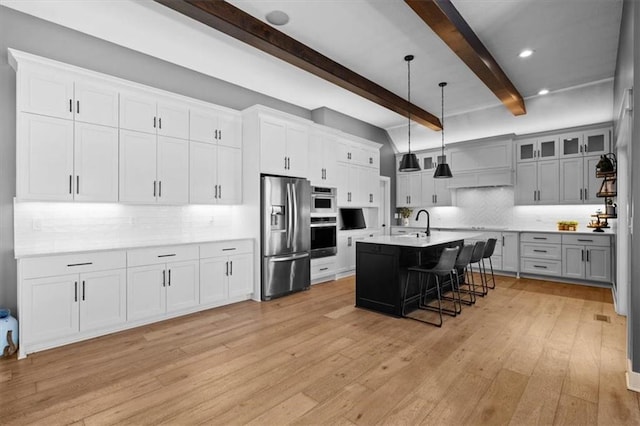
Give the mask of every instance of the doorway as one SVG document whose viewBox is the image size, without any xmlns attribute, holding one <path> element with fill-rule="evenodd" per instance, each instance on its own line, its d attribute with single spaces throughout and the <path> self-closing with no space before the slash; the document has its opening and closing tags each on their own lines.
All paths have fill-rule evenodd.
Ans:
<svg viewBox="0 0 640 426">
<path fill-rule="evenodd" d="M 380 191 L 379 198 L 380 202 L 379 209 L 379 215 L 380 227 L 383 235 L 390 235 L 391 231 L 390 220 L 391 220 L 390 203 L 390 178 L 386 176 L 380 176 Z"/>
</svg>

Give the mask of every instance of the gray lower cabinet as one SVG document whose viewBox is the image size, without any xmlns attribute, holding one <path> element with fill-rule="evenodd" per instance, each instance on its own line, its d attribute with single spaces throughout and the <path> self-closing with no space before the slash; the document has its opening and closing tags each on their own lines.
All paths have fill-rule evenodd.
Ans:
<svg viewBox="0 0 640 426">
<path fill-rule="evenodd" d="M 560 276 L 562 272 L 561 235 L 548 233 L 533 233 L 525 232 L 521 234 L 520 261 L 520 272 L 534 274 Z"/>
<path fill-rule="evenodd" d="M 518 248 L 519 246 L 519 234 L 516 232 L 502 232 L 502 271 L 511 272 L 518 272 L 519 252 Z"/>
<path fill-rule="evenodd" d="M 612 278 L 612 262 L 611 241 L 609 236 L 604 236 L 562 235 L 562 261 L 563 265 L 562 276 L 568 278 L 602 282 L 611 282 Z"/>
</svg>

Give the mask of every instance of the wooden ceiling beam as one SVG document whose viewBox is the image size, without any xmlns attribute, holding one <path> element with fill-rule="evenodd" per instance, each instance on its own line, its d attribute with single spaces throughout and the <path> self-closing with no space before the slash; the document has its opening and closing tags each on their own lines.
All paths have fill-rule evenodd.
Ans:
<svg viewBox="0 0 640 426">
<path fill-rule="evenodd" d="M 471 28 L 453 5 L 450 0 L 404 0 L 424 22 L 434 31 L 501 101 L 509 110 L 515 116 L 526 114 L 526 109 L 523 98 L 496 61 Z"/>
<path fill-rule="evenodd" d="M 276 57 L 367 99 L 403 116 L 411 115 L 412 120 L 434 130 L 441 130 L 442 126 L 439 118 L 347 68 L 281 32 L 269 25 L 222 0 L 153 0 L 206 25 Z"/>
</svg>

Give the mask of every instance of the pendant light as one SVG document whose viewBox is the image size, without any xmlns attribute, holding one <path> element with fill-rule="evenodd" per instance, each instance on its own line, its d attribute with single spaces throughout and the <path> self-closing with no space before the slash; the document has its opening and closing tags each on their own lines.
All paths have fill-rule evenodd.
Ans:
<svg viewBox="0 0 640 426">
<path fill-rule="evenodd" d="M 411 106 L 410 89 L 410 62 L 414 59 L 414 55 L 407 55 L 404 59 L 407 63 L 408 75 L 407 79 L 408 83 L 408 153 L 403 155 L 400 163 L 399 172 L 409 172 L 420 171 L 419 163 L 415 154 L 411 152 L 410 144 L 411 132 L 411 115 L 410 110 Z"/>
<path fill-rule="evenodd" d="M 442 154 L 441 159 L 445 161 L 437 165 L 433 178 L 453 178 L 452 173 L 449 166 L 446 162 L 446 159 L 444 153 L 444 87 L 448 84 L 445 82 L 440 82 L 439 85 L 441 89 L 441 99 L 442 113 L 441 122 L 442 128 L 441 132 L 442 142 Z"/>
</svg>

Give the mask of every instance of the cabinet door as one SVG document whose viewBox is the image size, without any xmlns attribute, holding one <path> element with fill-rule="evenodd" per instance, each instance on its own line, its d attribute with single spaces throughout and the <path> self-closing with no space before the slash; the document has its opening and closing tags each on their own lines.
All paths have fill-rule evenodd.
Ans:
<svg viewBox="0 0 640 426">
<path fill-rule="evenodd" d="M 261 171 L 266 173 L 283 174 L 287 174 L 286 151 L 286 123 L 268 118 L 261 118 L 260 125 L 260 151 Z"/>
<path fill-rule="evenodd" d="M 162 264 L 158 265 L 154 265 L 135 267 L 131 267 L 127 269 L 127 317 L 129 321 L 147 318 L 164 314 L 166 310 L 166 287 L 165 265 Z"/>
<path fill-rule="evenodd" d="M 337 143 L 337 161 L 342 162 L 351 163 L 353 154 L 352 151 L 352 147 L 350 143 L 346 140 L 339 139 Z"/>
<path fill-rule="evenodd" d="M 421 173 L 409 173 L 409 206 L 415 207 L 421 205 L 422 201 L 422 188 Z"/>
<path fill-rule="evenodd" d="M 366 167 L 368 168 L 364 168 L 364 183 L 367 189 L 365 194 L 366 198 L 365 201 L 367 206 L 372 207 L 376 207 L 379 205 L 380 185 L 380 181 L 378 169 Z"/>
<path fill-rule="evenodd" d="M 227 257 L 218 257 L 214 258 L 200 259 L 200 281 L 199 285 L 200 293 L 200 304 L 206 304 L 223 301 L 229 298 L 228 283 L 228 261 Z"/>
<path fill-rule="evenodd" d="M 589 280 L 607 282 L 611 282 L 611 251 L 610 247 L 588 247 L 586 249 L 587 257 L 585 265 L 585 278 Z"/>
<path fill-rule="evenodd" d="M 17 194 L 19 199 L 44 200 L 72 200 L 73 196 L 73 121 L 66 120 L 22 113 L 20 116 L 18 152 L 17 172 L 19 177 L 18 181 Z"/>
<path fill-rule="evenodd" d="M 516 169 L 515 203 L 517 205 L 523 205 L 534 204 L 537 199 L 537 163 L 533 162 L 517 164 Z"/>
<path fill-rule="evenodd" d="M 348 171 L 349 204 L 353 206 L 365 206 L 366 194 L 368 188 L 365 181 L 365 177 L 363 168 L 355 165 L 350 165 Z"/>
<path fill-rule="evenodd" d="M 119 269 L 115 270 L 81 274 L 79 282 L 80 314 L 80 331 L 102 328 L 119 324 L 126 322 L 126 269 Z"/>
<path fill-rule="evenodd" d="M 178 139 L 158 136 L 157 153 L 158 202 L 164 204 L 187 204 L 189 191 L 189 145 L 187 140 Z"/>
<path fill-rule="evenodd" d="M 331 186 L 336 186 L 338 181 L 337 178 L 338 174 L 337 170 L 338 164 L 337 160 L 338 156 L 337 145 L 337 140 L 334 138 L 328 138 L 324 140 L 322 153 L 323 165 L 325 170 L 324 177 L 325 175 L 324 185 Z M 309 158 L 312 162 L 313 159 Z"/>
<path fill-rule="evenodd" d="M 338 163 L 336 167 L 337 173 L 337 206 L 349 206 L 349 192 L 350 190 L 348 181 L 349 177 L 349 173 L 350 165 L 346 163 Z"/>
<path fill-rule="evenodd" d="M 75 129 L 74 160 L 75 178 L 74 199 L 78 201 L 118 202 L 118 130 L 115 128 L 82 123 L 75 123 Z"/>
<path fill-rule="evenodd" d="M 28 336 L 32 340 L 23 344 L 30 344 L 62 338 L 75 334 L 79 331 L 78 296 L 78 274 L 25 280 L 24 293 L 24 311 L 20 313 L 21 327 L 25 328 L 24 336 Z"/>
<path fill-rule="evenodd" d="M 559 170 L 560 176 L 560 204 L 579 204 L 583 203 L 584 196 L 583 179 L 583 159 L 579 157 L 560 160 L 560 166 Z"/>
<path fill-rule="evenodd" d="M 562 275 L 565 277 L 577 279 L 585 279 L 585 253 L 584 246 L 562 245 Z"/>
<path fill-rule="evenodd" d="M 352 238 L 346 235 L 339 233 L 337 237 L 337 248 L 336 267 L 339 272 L 345 271 L 349 268 L 350 258 L 349 251 L 350 253 L 350 247 L 352 243 Z"/>
<path fill-rule="evenodd" d="M 240 254 L 229 257 L 229 297 L 244 295 L 247 295 L 253 293 L 253 254 Z"/>
<path fill-rule="evenodd" d="M 584 174 L 583 178 L 584 192 L 584 202 L 588 204 L 598 204 L 602 201 L 597 198 L 597 194 L 602 184 L 602 178 L 596 178 L 596 166 L 600 160 L 600 156 L 588 156 L 583 158 L 584 164 L 583 172 Z"/>
<path fill-rule="evenodd" d="M 287 156 L 289 160 L 287 175 L 298 177 L 306 177 L 308 174 L 308 156 L 309 134 L 308 129 L 304 127 L 300 127 L 296 125 L 288 125 L 286 131 L 286 146 Z"/>
<path fill-rule="evenodd" d="M 548 137 L 544 138 L 539 138 L 537 141 L 537 160 L 546 160 L 557 159 L 559 156 L 558 143 L 558 139 L 555 137 Z"/>
<path fill-rule="evenodd" d="M 75 121 L 114 127 L 118 127 L 118 113 L 119 97 L 116 89 L 102 82 L 86 79 L 81 80 L 77 80 L 75 84 Z"/>
<path fill-rule="evenodd" d="M 129 130 L 156 134 L 157 128 L 156 99 L 140 94 L 124 92 L 120 94 L 120 102 L 119 117 L 120 129 L 124 129 Z"/>
<path fill-rule="evenodd" d="M 223 146 L 218 146 L 218 163 L 217 171 L 218 193 L 217 204 L 242 204 L 242 152 L 240 149 Z"/>
<path fill-rule="evenodd" d="M 219 113 L 218 118 L 218 137 L 217 141 L 219 145 L 236 148 L 242 148 L 242 139 L 241 122 L 240 117 L 231 114 Z"/>
<path fill-rule="evenodd" d="M 429 207 L 435 205 L 436 203 L 434 187 L 436 179 L 434 179 L 432 173 L 426 172 L 427 173 L 418 173 L 421 178 L 421 206 Z"/>
<path fill-rule="evenodd" d="M 549 160 L 547 161 L 540 161 L 537 163 L 538 167 L 537 176 L 537 184 L 539 197 L 538 202 L 542 204 L 557 204 L 559 201 L 559 164 L 558 160 Z"/>
<path fill-rule="evenodd" d="M 582 135 L 581 133 L 572 133 L 570 134 L 564 134 L 559 137 L 559 141 L 561 149 L 561 157 L 565 158 L 572 157 L 582 157 L 583 155 L 584 147 Z"/>
<path fill-rule="evenodd" d="M 433 179 L 434 186 L 435 204 L 438 206 L 450 206 L 452 202 L 451 197 L 451 192 L 449 189 L 449 179 Z"/>
<path fill-rule="evenodd" d="M 217 143 L 217 115 L 211 110 L 191 108 L 189 112 L 190 121 L 189 122 L 190 129 L 189 134 L 189 140 L 194 141 L 212 143 Z"/>
<path fill-rule="evenodd" d="M 216 183 L 217 167 L 218 162 L 217 157 L 218 148 L 215 144 L 196 142 L 192 141 L 189 143 L 190 149 L 190 163 L 189 172 L 190 176 L 189 183 L 189 197 L 190 203 L 213 204 L 216 202 L 217 191 L 215 187 Z"/>
<path fill-rule="evenodd" d="M 186 105 L 177 102 L 165 101 L 160 101 L 157 105 L 157 116 L 158 120 L 157 127 L 157 133 L 160 135 L 173 138 L 188 139 L 189 135 L 189 111 Z"/>
<path fill-rule="evenodd" d="M 166 266 L 166 302 L 167 312 L 169 312 L 196 306 L 199 302 L 199 261 L 194 260 L 190 261 L 168 263 Z"/>
<path fill-rule="evenodd" d="M 155 203 L 157 191 L 156 164 L 156 136 L 151 134 L 120 130 L 119 177 L 119 197 L 121 202 Z"/>
<path fill-rule="evenodd" d="M 610 152 L 610 136 L 611 128 L 601 129 L 588 131 L 584 132 L 583 138 L 584 148 L 585 155 L 601 155 Z"/>
<path fill-rule="evenodd" d="M 405 207 L 409 205 L 409 175 L 402 173 L 396 173 L 396 186 L 397 184 L 396 193 L 396 207 Z"/>
<path fill-rule="evenodd" d="M 53 117 L 72 119 L 74 107 L 73 106 L 73 78 L 67 73 L 50 69 L 34 66 L 26 68 L 20 74 L 20 92 L 18 98 L 21 112 L 22 111 Z"/>
<path fill-rule="evenodd" d="M 532 162 L 537 160 L 537 141 L 533 139 L 534 140 L 526 140 L 518 141 L 516 144 L 517 162 Z"/>
<path fill-rule="evenodd" d="M 518 238 L 518 233 L 502 232 L 502 270 L 505 271 L 517 272 L 518 268 L 519 256 L 518 249 L 519 245 Z"/>
<path fill-rule="evenodd" d="M 323 145 L 328 139 L 324 135 L 314 134 L 310 137 L 309 146 L 309 153 L 308 157 L 309 163 L 308 167 L 309 179 L 312 185 L 316 185 L 321 186 L 325 184 L 324 174 Z"/>
</svg>

